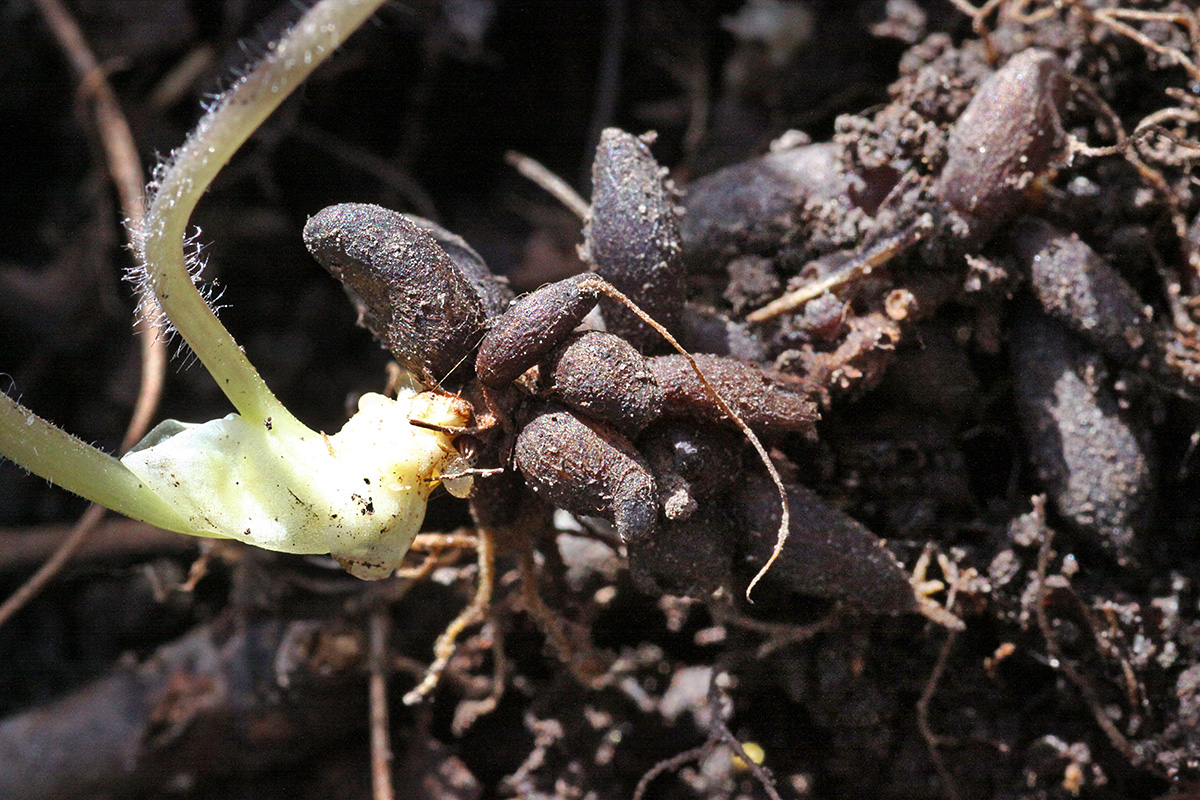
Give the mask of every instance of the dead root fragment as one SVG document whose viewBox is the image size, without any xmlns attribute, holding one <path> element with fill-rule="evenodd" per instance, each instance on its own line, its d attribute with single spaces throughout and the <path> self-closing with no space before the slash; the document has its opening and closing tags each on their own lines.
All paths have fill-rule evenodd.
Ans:
<svg viewBox="0 0 1200 800">
<path fill-rule="evenodd" d="M 824 278 L 801 287 L 782 296 L 746 316 L 747 322 L 756 323 L 768 321 L 786 313 L 795 311 L 811 300 L 861 277 L 867 276 L 924 239 L 933 229 L 933 218 L 927 213 L 902 232 L 858 254 L 846 265 Z"/>
<path fill-rule="evenodd" d="M 847 320 L 849 331 L 833 352 L 822 352 L 807 348 L 798 354 L 799 369 L 784 367 L 784 371 L 797 371 L 804 375 L 805 384 L 815 388 L 822 407 L 829 407 L 834 392 L 858 394 L 874 388 L 880 381 L 902 336 L 901 324 L 882 312 L 873 312 L 851 317 Z"/>
</svg>

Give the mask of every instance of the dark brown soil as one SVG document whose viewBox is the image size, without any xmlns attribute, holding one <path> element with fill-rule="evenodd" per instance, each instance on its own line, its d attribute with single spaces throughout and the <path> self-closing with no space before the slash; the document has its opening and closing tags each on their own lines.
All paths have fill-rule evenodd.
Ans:
<svg viewBox="0 0 1200 800">
<path fill-rule="evenodd" d="M 195 216 L 223 320 L 283 402 L 314 429 L 338 430 L 354 397 L 385 385 L 389 357 L 356 322 L 344 291 L 307 253 L 299 235 L 307 219 L 331 203 L 368 202 L 431 218 L 463 237 L 520 293 L 580 271 L 581 222 L 504 163 L 508 149 L 530 154 L 589 196 L 592 159 L 603 128 L 658 132 L 652 151 L 680 191 L 689 298 L 729 340 L 713 350 L 758 362 L 821 409 L 815 437 L 783 432 L 767 439 L 801 517 L 780 569 L 746 603 L 741 593 L 772 545 L 779 510 L 750 450 L 722 430 L 713 433 L 707 530 L 668 527 L 644 558 L 660 587 L 675 569 L 681 586 L 725 585 L 715 599 L 660 595 L 627 568 L 611 525 L 557 515 L 552 530 L 527 498 L 498 537 L 494 595 L 484 624 L 469 627 L 432 698 L 412 707 L 401 702 L 432 659 L 435 639 L 471 597 L 479 575 L 471 550 L 448 550 L 424 579 L 365 584 L 328 561 L 201 543 L 111 518 L 62 575 L 0 630 L 0 797 L 371 798 L 367 690 L 369 620 L 387 621 L 393 773 L 400 798 L 630 798 L 645 776 L 644 798 L 767 797 L 761 778 L 730 752 L 733 739 L 761 753 L 780 796 L 824 798 L 1151 798 L 1200 794 L 1200 432 L 1200 224 L 1191 168 L 1200 151 L 1200 22 L 1185 2 L 1123 0 L 1124 16 L 1089 2 L 1006 2 L 977 24 L 947 0 L 721 1 L 414 0 L 390 4 L 273 116 L 219 177 Z M 0 388 L 87 442 L 115 451 L 138 393 L 139 354 L 118 203 L 72 74 L 31 1 L 0 7 Z M 183 139 L 209 98 L 296 12 L 271 1 L 79 0 L 70 4 L 117 91 L 147 169 Z M 6 462 L 0 465 L 0 597 L 15 591 L 59 541 L 85 504 Z M 227 403 L 205 372 L 182 353 L 170 366 L 160 416 L 198 422 L 228 414 Z M 472 525 L 466 504 L 438 492 L 425 530 L 445 533 Z M 743 326 L 747 313 L 823 279 L 831 289 L 767 320 Z M 923 617 L 874 536 L 908 572 L 932 580 Z M 766 15 L 775 50 L 741 30 L 753 8 Z M 203 59 L 177 91 L 168 82 L 188 59 Z M 207 571 L 186 591 L 187 572 L 203 551 Z"/>
</svg>

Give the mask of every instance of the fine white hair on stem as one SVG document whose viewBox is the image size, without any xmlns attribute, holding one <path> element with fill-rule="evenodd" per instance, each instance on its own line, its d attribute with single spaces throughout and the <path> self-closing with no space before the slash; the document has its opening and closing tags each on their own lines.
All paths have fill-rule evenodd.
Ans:
<svg viewBox="0 0 1200 800">
<path fill-rule="evenodd" d="M 143 260 L 139 257 L 125 271 L 125 280 L 132 285 L 143 300 L 136 309 L 137 322 L 142 322 L 158 337 L 167 343 L 177 340 L 178 333 L 152 289 L 151 281 Z M 204 302 L 217 315 L 222 307 L 217 305 L 224 288 L 218 288 L 215 283 L 203 283 L 203 277 L 207 264 L 207 256 L 203 251 L 202 230 L 196 225 L 183 241 L 184 265 L 193 285 L 197 287 Z M 187 351 L 186 342 L 179 341 L 176 356 L 183 356 Z M 130 219 L 124 223 L 134 230 Z"/>
<path fill-rule="evenodd" d="M 185 249 L 186 229 L 194 207 L 219 170 L 272 111 L 353 31 L 376 11 L 385 0 L 320 0 L 290 29 L 267 46 L 266 54 L 218 98 L 184 143 L 154 170 L 144 227 L 134 233 L 135 248 L 145 273 L 145 281 L 173 326 L 243 416 L 257 424 L 270 417 L 277 421 L 294 419 L 272 394 L 227 330 L 221 325 L 192 281 Z"/>
</svg>

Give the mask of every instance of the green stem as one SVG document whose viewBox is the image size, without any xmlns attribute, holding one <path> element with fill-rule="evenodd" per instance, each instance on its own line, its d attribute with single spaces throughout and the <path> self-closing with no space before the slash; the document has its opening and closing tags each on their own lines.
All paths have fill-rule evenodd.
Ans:
<svg viewBox="0 0 1200 800">
<path fill-rule="evenodd" d="M 183 248 L 187 225 L 194 207 L 218 171 L 272 111 L 356 29 L 380 7 L 384 0 L 319 0 L 203 118 L 188 139 L 156 173 L 155 188 L 142 230 L 138 231 L 139 253 L 149 283 L 163 310 L 241 414 L 255 425 L 271 417 L 277 431 L 301 436 L 308 432 L 275 398 L 227 330 L 209 308 L 189 276 Z M 119 460 L 77 439 L 0 393 L 0 451 L 20 466 L 68 490 L 135 519 L 180 532 L 199 530 L 151 490 Z"/>
<path fill-rule="evenodd" d="M 183 247 L 188 222 L 196 204 L 217 173 L 271 112 L 350 34 L 380 7 L 384 0 L 321 0 L 231 89 L 201 121 L 158 176 L 142 233 L 140 253 L 150 285 L 164 312 L 240 413 L 256 425 L 271 417 L 277 424 L 291 422 L 292 416 L 272 394 L 249 360 L 203 299 L 188 273 Z"/>
<path fill-rule="evenodd" d="M 4 455 L 22 467 L 82 497 L 131 517 L 162 528 L 187 533 L 193 532 L 194 528 L 117 459 L 68 434 L 17 403 L 6 394 L 0 393 L 0 440 L 3 444 Z"/>
</svg>

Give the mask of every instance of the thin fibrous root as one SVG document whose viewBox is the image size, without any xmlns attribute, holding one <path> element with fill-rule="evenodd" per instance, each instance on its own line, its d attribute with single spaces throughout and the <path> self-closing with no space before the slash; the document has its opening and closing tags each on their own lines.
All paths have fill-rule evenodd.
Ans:
<svg viewBox="0 0 1200 800">
<path fill-rule="evenodd" d="M 565 628 L 563 619 L 545 603 L 538 590 L 538 579 L 532 543 L 528 541 L 520 554 L 521 590 L 522 605 L 546 638 L 547 642 L 561 663 L 565 665 L 575 679 L 582 685 L 597 688 L 606 671 L 606 666 L 598 655 L 589 645 L 580 646 L 572 641 Z"/>
<path fill-rule="evenodd" d="M 1119 752 L 1135 767 L 1153 767 L 1117 726 L 1094 687 L 1063 652 L 1047 612 L 1049 589 L 1047 583 L 1047 575 L 1052 553 L 1054 530 L 1044 523 L 1044 503 L 1035 507 L 1043 538 L 1039 549 L 1036 575 L 1038 583 L 1035 604 L 1035 610 L 1038 626 L 1045 640 L 1047 653 L 1053 665 L 1062 671 L 1081 694 L 1097 724 L 1102 730 L 1115 750 Z"/>
<path fill-rule="evenodd" d="M 738 427 L 757 452 L 778 491 L 781 505 L 781 519 L 772 555 L 751 581 L 746 590 L 746 599 L 752 603 L 751 594 L 756 585 L 776 561 L 788 537 L 790 524 L 790 513 L 786 490 L 781 477 L 764 446 L 757 436 L 707 379 L 691 354 L 685 350 L 668 330 L 644 311 L 632 300 L 607 281 L 597 276 L 593 276 L 591 284 L 605 295 L 622 304 L 658 333 L 678 352 L 686 359 L 704 387 L 714 399 L 719 407 Z"/>
<path fill-rule="evenodd" d="M 928 753 L 942 783 L 943 790 L 949 800 L 958 800 L 961 796 L 957 789 L 957 785 L 942 753 L 943 739 L 934 732 L 929 722 L 929 709 L 939 683 L 947 665 L 949 655 L 959 631 L 951 629 L 939 652 L 936 662 L 916 706 L 918 728 L 926 743 Z"/>
<path fill-rule="evenodd" d="M 439 637 L 434 648 L 435 659 L 428 668 L 421 682 L 403 697 L 404 705 L 414 705 L 420 702 L 436 687 L 441 675 L 455 651 L 457 639 L 464 629 L 482 619 L 490 603 L 494 584 L 494 538 L 490 530 L 480 528 L 477 547 L 479 571 L 478 584 L 475 595 L 471 602 L 447 627 Z"/>
</svg>

